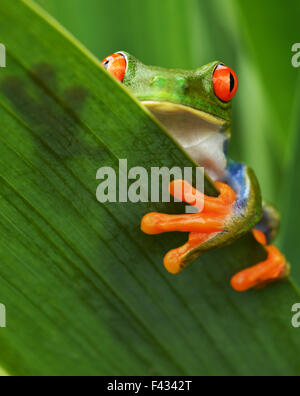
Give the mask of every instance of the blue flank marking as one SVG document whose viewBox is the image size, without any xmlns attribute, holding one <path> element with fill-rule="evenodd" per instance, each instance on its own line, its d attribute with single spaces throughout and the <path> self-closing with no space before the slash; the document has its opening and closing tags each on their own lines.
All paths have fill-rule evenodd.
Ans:
<svg viewBox="0 0 300 396">
<path fill-rule="evenodd" d="M 247 175 L 247 167 L 243 164 L 241 164 L 231 160 L 228 160 L 227 173 L 225 182 L 229 184 L 237 194 L 237 200 L 234 209 L 236 215 L 243 216 L 244 214 L 244 209 L 246 208 L 250 195 L 250 186 Z M 256 225 L 255 229 L 262 231 L 266 236 L 269 244 L 271 242 L 271 238 L 273 229 L 272 222 L 266 211 L 263 211 L 263 216 L 261 222 L 257 225 Z"/>
<path fill-rule="evenodd" d="M 250 187 L 247 181 L 246 166 L 231 160 L 228 160 L 227 173 L 226 181 L 237 194 L 237 200 L 235 204 L 235 211 L 241 215 L 243 211 L 246 207 L 249 199 L 250 193 Z"/>
</svg>

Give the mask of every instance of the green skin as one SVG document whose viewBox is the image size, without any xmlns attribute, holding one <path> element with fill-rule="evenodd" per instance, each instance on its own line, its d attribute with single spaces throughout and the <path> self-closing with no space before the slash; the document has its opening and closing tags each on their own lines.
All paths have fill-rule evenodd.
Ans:
<svg viewBox="0 0 300 396">
<path fill-rule="evenodd" d="M 220 133 L 224 134 L 226 140 L 230 138 L 232 118 L 232 102 L 224 103 L 215 95 L 212 81 L 215 67 L 222 62 L 214 62 L 192 71 L 178 70 L 170 70 L 157 67 L 146 66 L 126 52 L 121 52 L 127 59 L 127 69 L 123 83 L 139 101 L 143 103 L 151 110 L 147 103 L 158 103 L 162 106 L 168 104 L 183 106 L 188 110 L 199 111 L 199 117 L 208 117 L 211 124 L 220 125 Z M 185 256 L 185 266 L 191 262 L 201 254 L 209 250 L 229 244 L 242 236 L 255 226 L 265 233 L 269 243 L 276 237 L 279 224 L 279 217 L 277 212 L 269 205 L 262 202 L 260 188 L 254 172 L 249 167 L 244 167 L 243 179 L 234 180 L 235 176 L 231 174 L 223 175 L 223 181 L 232 186 L 236 191 L 238 187 L 244 185 L 248 185 L 248 192 L 243 201 L 243 205 L 236 209 L 235 214 L 226 225 L 225 232 L 219 234 Z M 210 177 L 206 175 L 209 181 Z"/>
</svg>

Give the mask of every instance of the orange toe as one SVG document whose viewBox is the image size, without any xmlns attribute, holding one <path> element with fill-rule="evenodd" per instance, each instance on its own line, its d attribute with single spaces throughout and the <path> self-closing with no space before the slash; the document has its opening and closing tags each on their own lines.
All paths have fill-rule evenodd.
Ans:
<svg viewBox="0 0 300 396">
<path fill-rule="evenodd" d="M 232 278 L 231 283 L 233 289 L 239 292 L 243 292 L 248 290 L 252 288 L 258 288 L 263 287 L 268 284 L 277 280 L 281 280 L 289 275 L 289 266 L 285 258 L 275 246 L 267 246 L 266 248 L 269 254 L 268 258 L 267 260 L 241 272 L 236 275 Z"/>
<path fill-rule="evenodd" d="M 207 233 L 211 233 L 222 232 L 224 229 L 224 218 L 222 217 L 215 216 L 212 214 L 205 214 L 200 213 L 194 214 L 174 215 L 170 215 L 157 213 L 150 213 L 144 217 L 142 221 L 141 226 L 142 231 L 147 234 L 152 235 L 164 233 L 169 232 L 186 232 Z"/>
<path fill-rule="evenodd" d="M 187 260 L 187 255 L 202 244 L 208 240 L 212 236 L 211 234 L 191 233 L 188 242 L 183 246 L 176 249 L 172 250 L 165 256 L 164 261 L 164 265 L 167 271 L 172 274 L 177 274 L 181 272 L 185 268 L 189 262 Z"/>
<path fill-rule="evenodd" d="M 217 182 L 215 183 L 219 190 L 221 194 L 217 197 L 213 197 L 207 196 L 202 193 L 198 191 L 187 182 L 183 180 L 176 180 L 169 184 L 171 185 L 169 187 L 170 194 L 178 200 L 189 204 L 200 210 L 206 213 L 212 213 L 216 215 L 225 214 L 229 214 L 235 201 L 237 197 L 235 193 L 230 186 L 221 182 Z"/>
<path fill-rule="evenodd" d="M 185 246 L 181 247 L 182 248 L 172 250 L 165 256 L 164 261 L 164 265 L 166 269 L 169 273 L 174 274 L 174 275 L 179 273 L 183 270 L 184 266 L 183 256 L 185 255 L 187 250 L 186 250 Z"/>
<path fill-rule="evenodd" d="M 154 235 L 162 233 L 162 231 L 160 228 L 161 214 L 159 213 L 149 213 L 143 217 L 141 224 L 141 230 L 145 233 L 149 235 Z"/>
</svg>

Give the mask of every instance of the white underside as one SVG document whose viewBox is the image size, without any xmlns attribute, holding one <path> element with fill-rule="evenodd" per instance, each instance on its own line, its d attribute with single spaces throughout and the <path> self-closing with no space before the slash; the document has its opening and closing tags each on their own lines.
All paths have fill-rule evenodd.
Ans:
<svg viewBox="0 0 300 396">
<path fill-rule="evenodd" d="M 205 168 L 206 173 L 215 181 L 223 179 L 227 162 L 224 150 L 224 146 L 226 139 L 226 135 L 221 132 L 224 125 L 224 121 L 213 117 L 206 113 L 181 105 L 177 105 L 166 102 L 142 102 L 151 112 L 155 117 L 167 130 L 171 135 L 183 148 L 200 166 Z"/>
</svg>

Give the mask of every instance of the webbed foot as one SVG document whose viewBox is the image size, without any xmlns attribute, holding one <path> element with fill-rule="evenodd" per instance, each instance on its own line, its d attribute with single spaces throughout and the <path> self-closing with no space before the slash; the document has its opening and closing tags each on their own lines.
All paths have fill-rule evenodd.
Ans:
<svg viewBox="0 0 300 396">
<path fill-rule="evenodd" d="M 218 181 L 216 184 L 219 189 L 220 193 L 219 197 L 215 198 L 204 195 L 190 186 L 188 183 L 182 180 L 178 180 L 170 184 L 170 192 L 174 197 L 190 204 L 198 209 L 198 203 L 201 202 L 200 197 L 204 198 L 204 206 L 201 213 L 178 215 L 170 215 L 158 213 L 150 213 L 143 218 L 141 226 L 142 231 L 147 234 L 152 235 L 175 231 L 180 232 L 190 232 L 189 240 L 185 245 L 177 249 L 170 251 L 165 257 L 164 264 L 169 273 L 176 274 L 182 271 L 188 263 L 185 257 L 189 256 L 190 261 L 190 253 L 197 249 L 202 244 L 225 230 L 227 221 L 232 217 L 234 204 L 236 200 L 236 193 L 227 185 Z"/>
</svg>

